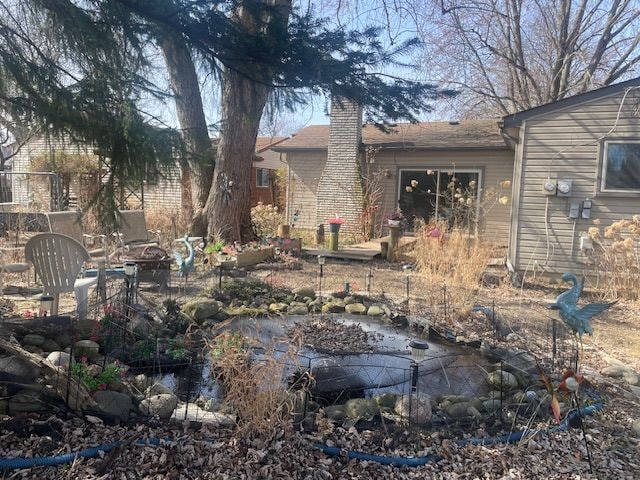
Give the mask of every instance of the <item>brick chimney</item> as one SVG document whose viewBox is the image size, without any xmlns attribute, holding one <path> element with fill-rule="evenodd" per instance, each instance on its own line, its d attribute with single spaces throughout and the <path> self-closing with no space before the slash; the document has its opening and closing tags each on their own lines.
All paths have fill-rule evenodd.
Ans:
<svg viewBox="0 0 640 480">
<path fill-rule="evenodd" d="M 362 107 L 350 100 L 342 97 L 333 97 L 331 103 L 330 121 L 327 160 L 319 181 L 317 192 L 317 224 L 327 224 L 327 219 L 336 215 L 346 219 L 340 231 L 355 233 L 360 233 L 360 218 L 362 210 L 362 184 L 360 164 L 360 150 L 362 138 Z"/>
</svg>

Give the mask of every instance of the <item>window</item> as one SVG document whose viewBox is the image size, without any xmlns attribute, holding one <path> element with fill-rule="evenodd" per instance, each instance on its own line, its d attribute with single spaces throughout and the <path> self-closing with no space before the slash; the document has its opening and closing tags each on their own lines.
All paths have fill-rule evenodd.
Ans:
<svg viewBox="0 0 640 480">
<path fill-rule="evenodd" d="M 640 192 L 640 141 L 630 142 L 608 141 L 604 143 L 604 153 L 601 191 Z"/>
<path fill-rule="evenodd" d="M 451 228 L 455 226 L 475 231 L 478 205 L 478 192 L 481 178 L 479 171 L 467 170 L 448 170 L 428 169 L 424 170 L 401 170 L 399 177 L 400 182 L 398 204 L 407 219 L 408 227 L 413 229 L 415 219 L 422 219 L 427 222 L 434 221 L 446 221 Z"/>
<path fill-rule="evenodd" d="M 262 168 L 258 168 L 256 169 L 257 179 L 257 184 L 256 182 L 257 187 L 262 187 L 260 188 L 269 187 L 269 170 L 267 169 Z"/>
</svg>

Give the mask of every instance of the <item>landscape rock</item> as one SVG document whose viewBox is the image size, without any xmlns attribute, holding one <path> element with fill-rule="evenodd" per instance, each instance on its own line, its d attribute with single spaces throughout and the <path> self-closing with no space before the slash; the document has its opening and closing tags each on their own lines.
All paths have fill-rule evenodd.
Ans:
<svg viewBox="0 0 640 480">
<path fill-rule="evenodd" d="M 404 315 L 396 315 L 390 317 L 391 323 L 395 326 L 401 328 L 406 328 L 410 325 L 409 324 L 408 318 Z"/>
<path fill-rule="evenodd" d="M 471 410 L 472 407 L 475 411 L 475 408 L 471 402 L 458 402 L 460 403 L 455 403 L 449 406 L 446 410 L 447 414 L 453 418 L 462 418 L 470 416 L 474 413 Z"/>
<path fill-rule="evenodd" d="M 324 412 L 327 418 L 336 422 L 343 422 L 346 418 L 345 405 L 331 405 L 333 406 L 328 406 L 324 408 Z"/>
<path fill-rule="evenodd" d="M 150 384 L 150 381 L 148 377 L 144 374 L 138 374 L 133 378 L 132 382 L 136 389 L 137 388 L 140 392 L 144 392 L 147 389 Z"/>
<path fill-rule="evenodd" d="M 640 438 L 640 419 L 635 421 L 634 421 L 632 425 L 632 430 L 638 438 L 639 436 Z"/>
<path fill-rule="evenodd" d="M 21 390 L 6 401 L 0 402 L 0 414 L 12 414 L 30 412 L 37 412 L 44 411 L 50 407 L 41 399 L 37 391 L 31 390 Z"/>
<path fill-rule="evenodd" d="M 377 404 L 380 408 L 385 408 L 394 409 L 398 396 L 392 393 L 384 393 L 386 394 L 378 395 L 374 396 L 373 399 Z"/>
<path fill-rule="evenodd" d="M 316 294 L 314 288 L 310 287 L 300 287 L 293 289 L 292 292 L 296 297 L 297 298 L 301 298 L 308 297 L 313 300 L 316 296 Z"/>
<path fill-rule="evenodd" d="M 345 307 L 345 312 L 351 314 L 365 314 L 367 311 L 367 307 L 361 303 L 350 303 L 352 304 L 347 304 Z"/>
<path fill-rule="evenodd" d="M 193 300 L 185 304 L 182 308 L 182 312 L 189 317 L 193 319 L 196 323 L 200 323 L 207 319 L 215 316 L 220 311 L 220 304 L 215 299 L 201 299 Z"/>
<path fill-rule="evenodd" d="M 170 388 L 165 385 L 161 383 L 155 383 L 149 387 L 145 390 L 146 395 L 149 396 L 163 394 L 173 394 L 173 392 Z"/>
<path fill-rule="evenodd" d="M 8 380 L 18 380 L 22 383 L 29 383 L 35 379 L 39 374 L 39 370 L 31 366 L 31 365 L 20 358 L 15 356 L 0 357 L 0 378 L 4 377 Z"/>
<path fill-rule="evenodd" d="M 71 346 L 73 340 L 72 339 L 71 335 L 67 333 L 63 333 L 58 335 L 57 335 L 54 340 L 60 347 L 60 349 L 63 349 Z"/>
<path fill-rule="evenodd" d="M 268 308 L 269 313 L 278 313 L 283 312 L 287 309 L 288 305 L 285 303 L 271 303 Z"/>
<path fill-rule="evenodd" d="M 425 394 L 416 394 L 418 395 L 402 396 L 397 399 L 395 407 L 395 412 L 402 417 L 409 419 L 410 422 L 420 425 L 425 425 L 431 421 L 432 415 L 431 398 Z"/>
<path fill-rule="evenodd" d="M 336 300 L 326 304 L 322 306 L 322 310 L 321 308 L 322 313 L 341 313 L 345 311 L 345 307 L 343 303 L 339 301 Z"/>
<path fill-rule="evenodd" d="M 23 337 L 22 342 L 25 345 L 40 346 L 44 343 L 46 339 L 41 335 L 35 334 L 28 334 Z"/>
<path fill-rule="evenodd" d="M 367 313 L 368 316 L 382 316 L 384 313 L 383 309 L 379 306 L 377 305 L 373 305 L 368 308 Z"/>
<path fill-rule="evenodd" d="M 354 420 L 366 419 L 369 420 L 379 413 L 379 405 L 372 399 L 357 398 L 348 400 L 345 404 L 345 414 L 347 418 Z"/>
<path fill-rule="evenodd" d="M 604 376 L 612 378 L 623 378 L 624 373 L 628 370 L 621 366 L 617 365 L 611 365 L 601 369 L 600 373 Z"/>
<path fill-rule="evenodd" d="M 90 340 L 78 340 L 74 345 L 74 357 L 79 358 L 85 356 L 91 360 L 95 358 L 99 355 L 99 350 L 100 346 L 97 342 Z"/>
<path fill-rule="evenodd" d="M 290 315 L 304 315 L 308 314 L 308 310 L 307 306 L 303 304 L 304 305 L 290 305 L 287 309 L 287 314 Z"/>
<path fill-rule="evenodd" d="M 623 378 L 626 383 L 633 386 L 638 386 L 639 382 L 639 378 L 637 374 L 634 372 L 629 371 L 625 371 L 623 374 Z"/>
<path fill-rule="evenodd" d="M 72 361 L 70 354 L 65 352 L 59 351 L 56 351 L 49 353 L 46 359 L 56 367 L 65 368 L 69 366 L 71 359 Z"/>
<path fill-rule="evenodd" d="M 518 384 L 517 378 L 512 374 L 506 371 L 502 370 L 497 370 L 490 373 L 487 378 L 488 383 L 493 387 L 499 390 L 506 391 L 517 388 Z"/>
<path fill-rule="evenodd" d="M 499 399 L 489 399 L 483 402 L 483 410 L 489 413 L 492 413 L 500 409 L 503 404 Z"/>
<path fill-rule="evenodd" d="M 170 418 L 178 404 L 178 397 L 172 394 L 157 394 L 140 401 L 139 408 L 140 413 L 146 416 L 157 416 L 163 419 Z"/>
<path fill-rule="evenodd" d="M 49 339 L 46 339 L 40 347 L 44 352 L 52 352 L 59 351 L 61 350 L 61 346 L 53 340 Z"/>
<path fill-rule="evenodd" d="M 133 406 L 132 399 L 128 394 L 107 390 L 102 391 L 97 391 L 93 397 L 96 402 L 99 411 L 108 416 L 124 420 L 128 419 L 129 413 Z"/>
</svg>

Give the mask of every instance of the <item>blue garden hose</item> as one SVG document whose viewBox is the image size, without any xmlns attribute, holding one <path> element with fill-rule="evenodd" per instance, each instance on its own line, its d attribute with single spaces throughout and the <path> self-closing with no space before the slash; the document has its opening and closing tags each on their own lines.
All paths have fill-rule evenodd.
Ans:
<svg viewBox="0 0 640 480">
<path fill-rule="evenodd" d="M 326 455 L 337 456 L 346 455 L 348 459 L 354 459 L 368 461 L 373 461 L 383 465 L 400 466 L 406 466 L 415 467 L 424 465 L 432 461 L 439 461 L 442 457 L 436 455 L 432 455 L 417 457 L 408 457 L 386 456 L 368 454 L 360 452 L 348 450 L 344 450 L 336 447 L 331 447 L 321 444 L 315 444 L 316 448 L 321 449 Z"/>
<path fill-rule="evenodd" d="M 54 466 L 71 463 L 78 458 L 93 458 L 99 455 L 100 452 L 108 452 L 119 446 L 122 442 L 113 442 L 115 443 L 105 444 L 66 454 L 48 456 L 44 457 L 20 458 L 0 458 L 0 470 L 24 469 L 28 468 L 44 466 Z M 139 440 L 133 443 L 138 446 L 156 446 L 160 444 L 160 440 L 153 438 L 145 441 Z"/>
</svg>

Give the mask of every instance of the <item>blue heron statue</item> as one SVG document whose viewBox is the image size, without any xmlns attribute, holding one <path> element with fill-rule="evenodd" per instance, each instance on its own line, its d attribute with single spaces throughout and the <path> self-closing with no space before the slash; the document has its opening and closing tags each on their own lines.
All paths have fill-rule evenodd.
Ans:
<svg viewBox="0 0 640 480">
<path fill-rule="evenodd" d="M 581 295 L 583 288 L 583 282 L 579 281 L 575 274 L 567 272 L 563 274 L 562 280 L 573 284 L 570 289 L 560 294 L 557 298 L 555 304 L 551 305 L 551 308 L 559 310 L 560 317 L 567 326 L 582 340 L 582 336 L 585 332 L 592 336 L 593 330 L 589 320 L 609 308 L 617 302 L 607 303 L 600 303 L 588 304 L 578 308 L 577 303 Z"/>
<path fill-rule="evenodd" d="M 185 278 L 185 285 L 186 285 L 188 278 L 189 273 L 194 270 L 195 266 L 195 250 L 190 241 L 188 235 L 185 235 L 185 237 L 179 240 L 185 244 L 188 252 L 187 258 L 183 258 L 180 252 L 175 249 L 173 253 L 178 267 L 179 276 Z"/>
</svg>

